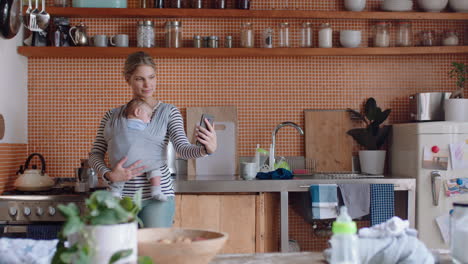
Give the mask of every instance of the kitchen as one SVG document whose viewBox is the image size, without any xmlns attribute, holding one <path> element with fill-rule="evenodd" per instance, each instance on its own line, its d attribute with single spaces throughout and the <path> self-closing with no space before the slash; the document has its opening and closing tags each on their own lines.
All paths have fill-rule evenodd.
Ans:
<svg viewBox="0 0 468 264">
<path fill-rule="evenodd" d="M 370 55 L 352 56 L 325 56 L 205 57 L 157 57 L 158 70 L 157 97 L 180 108 L 185 118 L 187 107 L 202 106 L 236 106 L 238 113 L 238 153 L 240 157 L 253 156 L 256 145 L 267 148 L 271 142 L 271 132 L 276 125 L 284 121 L 292 121 L 304 128 L 304 109 L 359 109 L 366 98 L 375 97 L 382 109 L 392 108 L 389 123 L 407 122 L 409 118 L 408 96 L 417 92 L 452 91 L 455 83 L 447 75 L 452 61 L 466 61 L 466 55 L 462 52 L 454 54 L 441 54 L 434 50 L 434 54 L 418 54 L 387 56 Z M 1 192 L 12 188 L 14 174 L 30 153 L 38 152 L 46 156 L 49 176 L 57 177 L 73 177 L 73 168 L 79 167 L 79 160 L 87 157 L 100 119 L 104 112 L 127 101 L 132 96 L 120 72 L 124 57 L 99 58 L 96 54 L 83 58 L 25 57 L 17 54 L 17 47 L 22 43 L 18 35 L 14 40 L 1 41 L 1 78 L 6 83 L 2 86 L 0 112 L 6 119 L 6 133 L 0 147 L 5 156 L 0 161 L 7 169 L 1 171 Z M 298 47 L 298 25 L 307 19 L 295 18 L 274 19 L 270 18 L 182 18 L 185 45 L 190 46 L 192 35 L 232 34 L 237 47 L 241 22 L 253 22 L 258 36 L 267 25 L 276 29 L 279 22 L 290 22 L 291 28 L 292 47 Z M 88 35 L 102 34 L 111 35 L 123 33 L 130 35 L 130 46 L 136 46 L 136 22 L 142 19 L 136 18 L 70 18 L 73 26 L 83 20 L 88 27 Z M 318 45 L 316 35 L 319 24 L 329 22 L 335 32 L 345 29 L 363 30 L 362 47 L 372 46 L 370 38 L 371 27 L 379 20 L 373 19 L 310 19 L 314 27 L 314 46 Z M 284 128 L 276 137 L 276 147 L 278 156 L 305 156 L 305 139 L 290 128 Z M 461 40 L 467 23 L 462 20 L 412 20 L 414 33 L 424 29 L 457 29 Z M 340 2 L 332 1 L 325 6 L 315 6 L 311 3 L 289 3 L 298 9 L 344 10 Z M 156 42 L 159 47 L 163 44 L 163 25 L 169 18 L 156 18 Z M 255 8 L 276 9 L 286 8 L 280 3 L 257 2 Z M 379 1 L 368 1 L 367 9 L 378 10 Z M 334 33 L 334 46 L 339 47 L 339 36 Z M 203 48 L 204 55 L 216 52 Z M 136 1 L 129 1 L 129 6 L 137 6 Z"/>
</svg>

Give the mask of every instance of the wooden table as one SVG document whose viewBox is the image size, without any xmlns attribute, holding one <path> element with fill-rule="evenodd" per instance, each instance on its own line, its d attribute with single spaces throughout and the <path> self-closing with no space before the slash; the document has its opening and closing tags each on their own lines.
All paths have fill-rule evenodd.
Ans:
<svg viewBox="0 0 468 264">
<path fill-rule="evenodd" d="M 270 253 L 248 254 L 230 254 L 220 255 L 216 256 L 214 260 L 209 263 L 212 264 L 242 264 L 246 263 L 253 264 L 292 264 L 290 263 L 299 264 L 322 264 L 327 263 L 324 258 L 321 252 L 295 252 L 293 253 Z"/>
</svg>

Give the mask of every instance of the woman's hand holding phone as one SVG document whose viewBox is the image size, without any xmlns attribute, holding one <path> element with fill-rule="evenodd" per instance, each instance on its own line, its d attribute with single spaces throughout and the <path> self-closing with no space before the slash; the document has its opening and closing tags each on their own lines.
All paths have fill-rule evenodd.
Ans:
<svg viewBox="0 0 468 264">
<path fill-rule="evenodd" d="M 216 133 L 214 127 L 214 123 L 210 123 L 209 117 L 208 119 L 205 114 L 202 117 L 201 124 L 196 126 L 196 132 L 197 142 L 199 142 L 205 146 L 206 155 L 207 154 L 211 154 L 215 152 L 217 147 L 217 142 Z M 211 117 L 211 121 L 215 118 Z"/>
</svg>

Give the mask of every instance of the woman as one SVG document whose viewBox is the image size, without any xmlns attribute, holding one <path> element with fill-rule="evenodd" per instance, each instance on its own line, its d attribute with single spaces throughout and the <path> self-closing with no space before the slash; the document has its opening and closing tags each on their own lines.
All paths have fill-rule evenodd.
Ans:
<svg viewBox="0 0 468 264">
<path fill-rule="evenodd" d="M 170 140 L 181 157 L 185 159 L 202 157 L 214 153 L 217 146 L 216 135 L 213 126 L 205 119 L 207 129 L 197 125 L 197 140 L 206 147 L 193 145 L 188 140 L 183 127 L 183 120 L 179 110 L 175 106 L 161 102 L 153 96 L 156 86 L 156 66 L 152 58 L 144 52 L 136 52 L 128 56 L 124 68 L 124 77 L 132 91 L 134 98 L 141 98 L 152 107 L 153 113 L 151 122 L 156 130 L 154 140 L 166 146 Z M 103 160 L 109 146 L 105 138 L 107 130 L 112 129 L 113 123 L 119 119 L 124 106 L 107 111 L 102 119 L 98 129 L 96 138 L 89 156 L 89 161 L 93 169 L 99 173 L 108 183 L 117 182 L 125 182 L 122 195 L 132 197 L 138 189 L 143 188 L 143 198 L 142 209 L 139 215 L 145 227 L 170 227 L 173 222 L 175 208 L 173 183 L 166 163 L 160 168 L 162 172 L 161 183 L 162 191 L 168 198 L 167 202 L 151 199 L 150 183 L 143 172 L 146 166 L 139 166 L 140 160 L 127 167 L 123 167 L 128 158 L 124 158 L 112 168 L 108 168 Z"/>
</svg>

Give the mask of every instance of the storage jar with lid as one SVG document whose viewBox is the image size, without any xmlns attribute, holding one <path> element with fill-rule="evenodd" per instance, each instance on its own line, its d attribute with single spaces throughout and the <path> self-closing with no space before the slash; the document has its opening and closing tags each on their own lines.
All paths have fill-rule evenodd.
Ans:
<svg viewBox="0 0 468 264">
<path fill-rule="evenodd" d="M 285 22 L 281 22 L 279 28 L 279 47 L 285 48 L 289 48 L 290 47 L 289 34 L 289 23 Z"/>
<path fill-rule="evenodd" d="M 329 23 L 325 23 L 320 26 L 320 27 L 318 35 L 319 39 L 319 48 L 331 48 L 332 46 L 332 29 Z"/>
<path fill-rule="evenodd" d="M 232 48 L 233 46 L 232 36 L 226 36 L 225 38 L 225 42 L 224 47 L 227 48 Z"/>
<path fill-rule="evenodd" d="M 252 23 L 248 22 L 247 23 L 243 23 L 241 26 L 241 47 L 246 48 L 253 48 L 254 46 L 254 34 L 253 27 Z"/>
<path fill-rule="evenodd" d="M 413 39 L 412 26 L 410 22 L 404 21 L 402 21 L 397 24 L 398 25 L 396 39 L 396 46 L 402 47 L 406 47 L 413 46 Z"/>
<path fill-rule="evenodd" d="M 137 47 L 149 48 L 154 47 L 155 47 L 155 40 L 154 25 L 153 21 L 147 20 L 143 21 L 139 21 L 138 23 L 137 36 Z"/>
<path fill-rule="evenodd" d="M 309 22 L 304 22 L 301 26 L 300 33 L 301 31 L 300 42 L 300 47 L 306 48 L 308 47 L 312 47 L 312 38 L 313 40 L 312 34 L 312 30 L 311 23 Z"/>
<path fill-rule="evenodd" d="M 167 21 L 165 27 L 165 33 L 166 47 L 169 48 L 178 48 L 182 47 L 182 23 L 179 21 Z"/>
<path fill-rule="evenodd" d="M 459 39 L 456 32 L 452 30 L 448 30 L 444 32 L 444 35 L 442 43 L 445 46 L 455 46 L 459 45 Z"/>
<path fill-rule="evenodd" d="M 266 28 L 263 33 L 263 48 L 273 48 L 273 32 L 274 32 L 272 28 Z"/>
<path fill-rule="evenodd" d="M 434 46 L 435 44 L 434 36 L 434 32 L 430 30 L 420 31 L 421 43 L 421 45 L 424 46 Z"/>
<path fill-rule="evenodd" d="M 196 48 L 202 48 L 202 39 L 200 35 L 194 35 L 193 40 L 193 47 Z"/>
<path fill-rule="evenodd" d="M 373 40 L 374 47 L 389 47 L 390 45 L 390 24 L 386 22 L 379 22 L 373 26 L 374 35 Z"/>
</svg>

